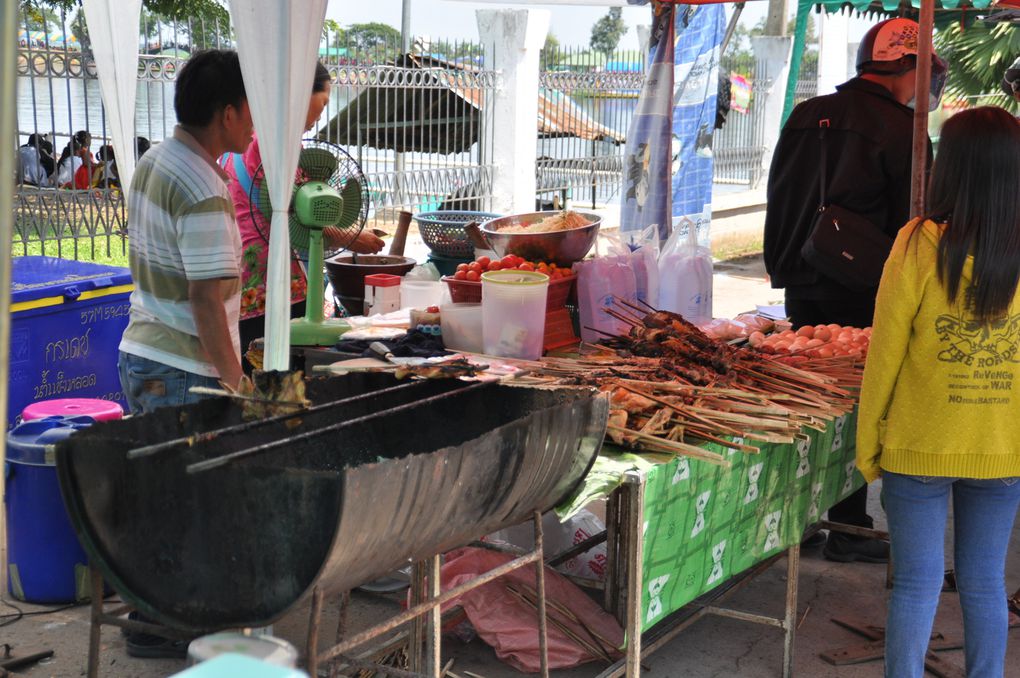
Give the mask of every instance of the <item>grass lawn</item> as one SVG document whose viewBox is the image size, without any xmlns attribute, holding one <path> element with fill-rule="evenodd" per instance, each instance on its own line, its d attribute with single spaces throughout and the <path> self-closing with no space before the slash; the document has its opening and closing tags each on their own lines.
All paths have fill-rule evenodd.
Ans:
<svg viewBox="0 0 1020 678">
<path fill-rule="evenodd" d="M 24 243 L 16 240 L 12 247 L 12 256 L 40 255 L 120 267 L 128 267 L 127 241 L 119 236 L 97 236 L 93 239 L 89 237 L 79 238 L 66 238 Z"/>
</svg>

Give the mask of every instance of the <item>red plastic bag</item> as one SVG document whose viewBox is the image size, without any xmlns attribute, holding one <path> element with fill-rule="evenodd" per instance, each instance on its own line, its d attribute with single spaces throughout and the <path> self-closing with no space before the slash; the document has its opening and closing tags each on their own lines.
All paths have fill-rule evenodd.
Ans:
<svg viewBox="0 0 1020 678">
<path fill-rule="evenodd" d="M 497 657 L 522 672 L 535 673 L 540 670 L 537 612 L 506 589 L 508 584 L 522 591 L 534 591 L 536 584 L 535 567 L 529 565 L 467 593 L 449 604 L 462 606 L 480 638 L 495 649 Z M 545 572 L 547 603 L 549 665 L 551 669 L 564 669 L 580 665 L 597 658 L 556 627 L 557 622 L 591 645 L 600 645 L 614 659 L 619 657 L 624 641 L 624 632 L 614 618 L 603 610 L 587 595 L 576 586 L 547 566 Z M 464 548 L 448 553 L 441 571 L 441 589 L 447 591 L 513 559 L 511 555 L 477 548 Z M 554 607 L 566 608 L 589 629 L 591 634 L 568 616 Z"/>
</svg>

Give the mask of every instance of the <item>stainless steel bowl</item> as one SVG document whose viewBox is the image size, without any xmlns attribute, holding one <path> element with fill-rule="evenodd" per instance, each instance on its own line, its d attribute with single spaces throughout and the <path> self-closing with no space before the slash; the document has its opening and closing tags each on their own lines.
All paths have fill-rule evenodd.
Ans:
<svg viewBox="0 0 1020 678">
<path fill-rule="evenodd" d="M 601 223 L 601 217 L 591 213 L 582 212 L 574 211 L 590 222 L 588 225 L 570 230 L 541 233 L 501 233 L 502 228 L 517 225 L 531 225 L 558 213 L 558 211 L 544 211 L 505 216 L 485 222 L 481 225 L 481 231 L 495 252 L 501 256 L 508 254 L 514 254 L 530 261 L 554 262 L 559 266 L 568 267 L 586 256 L 596 241 Z"/>
</svg>

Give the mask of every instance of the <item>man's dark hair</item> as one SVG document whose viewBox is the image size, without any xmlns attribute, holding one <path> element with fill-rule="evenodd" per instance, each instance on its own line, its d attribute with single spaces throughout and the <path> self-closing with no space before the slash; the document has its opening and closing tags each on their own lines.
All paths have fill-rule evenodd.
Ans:
<svg viewBox="0 0 1020 678">
<path fill-rule="evenodd" d="M 1008 312 L 1020 279 L 1020 122 L 1004 109 L 986 106 L 960 112 L 947 120 L 940 133 L 939 152 L 935 160 L 927 190 L 926 218 L 945 225 L 938 246 L 937 273 L 951 303 L 963 291 L 965 306 L 982 325 L 992 324 Z M 972 273 L 968 282 L 963 272 L 967 256 L 973 256 Z"/>
<path fill-rule="evenodd" d="M 151 143 L 146 137 L 142 136 L 138 136 L 136 139 L 136 157 L 139 158 L 147 152 L 151 147 Z"/>
<path fill-rule="evenodd" d="M 29 135 L 26 145 L 32 147 L 34 147 L 41 150 L 44 140 L 43 136 L 39 134 L 34 133 Z"/>
<path fill-rule="evenodd" d="M 230 105 L 238 109 L 247 98 L 237 53 L 232 50 L 204 50 L 194 54 L 177 74 L 174 98 L 174 108 L 178 122 L 187 126 L 204 127 L 211 122 L 215 114 Z"/>
<path fill-rule="evenodd" d="M 316 65 L 312 93 L 317 93 L 325 91 L 327 86 L 331 83 L 331 77 L 327 69 L 321 62 L 317 62 Z"/>
</svg>

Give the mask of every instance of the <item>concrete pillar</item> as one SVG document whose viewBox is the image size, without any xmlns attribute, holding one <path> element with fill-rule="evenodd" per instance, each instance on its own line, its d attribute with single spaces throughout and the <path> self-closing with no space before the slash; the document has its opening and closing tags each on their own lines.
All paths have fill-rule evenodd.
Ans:
<svg viewBox="0 0 1020 678">
<path fill-rule="evenodd" d="M 819 95 L 834 93 L 836 86 L 845 82 L 848 68 L 848 58 L 847 39 L 849 18 L 841 13 L 830 14 L 826 12 L 820 13 L 819 50 L 819 56 L 817 80 Z"/>
<path fill-rule="evenodd" d="M 792 38 L 772 36 L 751 37 L 752 50 L 761 68 L 759 72 L 768 82 L 768 87 L 756 88 L 758 105 L 763 106 L 763 143 L 762 170 L 767 173 L 771 165 L 772 155 L 778 140 L 781 127 L 785 95 L 790 66 L 790 59 L 792 47 Z"/>
<path fill-rule="evenodd" d="M 494 166 L 492 210 L 496 212 L 514 213 L 535 211 L 536 177 L 535 172 L 538 126 L 539 55 L 549 29 L 550 15 L 548 10 L 525 9 L 521 10 L 476 10 L 476 16 L 480 38 L 484 47 L 486 67 L 499 70 L 501 75 L 499 86 L 483 112 L 480 138 L 492 142 L 482 144 L 482 163 Z"/>
<path fill-rule="evenodd" d="M 639 50 L 644 53 L 647 54 L 649 50 L 649 46 L 651 30 L 651 26 L 646 24 L 643 24 L 636 26 L 637 36 L 638 36 Z"/>
</svg>

